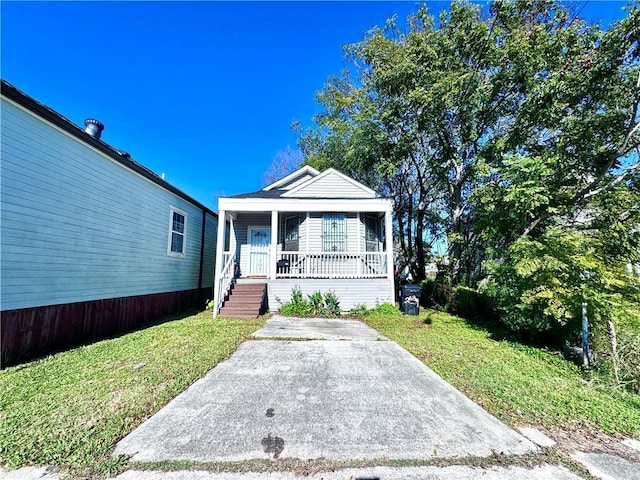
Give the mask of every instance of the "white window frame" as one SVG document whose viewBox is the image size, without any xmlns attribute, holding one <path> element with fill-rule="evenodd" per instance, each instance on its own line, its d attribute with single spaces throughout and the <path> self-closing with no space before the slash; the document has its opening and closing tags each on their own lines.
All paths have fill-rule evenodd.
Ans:
<svg viewBox="0 0 640 480">
<path fill-rule="evenodd" d="M 187 222 L 188 216 L 186 212 L 176 207 L 171 205 L 170 210 L 168 232 L 167 255 L 171 257 L 181 258 L 185 258 L 186 249 L 187 233 Z M 174 212 L 184 217 L 184 225 L 183 232 L 178 232 L 173 230 L 173 222 Z M 171 250 L 172 244 L 172 238 L 174 233 L 182 235 L 183 239 L 181 252 L 175 252 Z"/>
</svg>

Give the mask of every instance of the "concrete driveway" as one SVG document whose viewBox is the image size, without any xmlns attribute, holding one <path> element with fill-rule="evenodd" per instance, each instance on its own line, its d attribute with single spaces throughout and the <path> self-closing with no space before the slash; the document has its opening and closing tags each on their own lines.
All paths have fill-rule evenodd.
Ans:
<svg viewBox="0 0 640 480">
<path fill-rule="evenodd" d="M 217 366 L 120 442 L 114 453 L 131 455 L 133 461 L 188 460 L 202 462 L 215 462 L 283 458 L 312 459 L 427 459 L 438 457 L 488 456 L 494 452 L 521 454 L 537 450 L 532 443 L 499 421 L 452 387 L 405 350 L 359 321 L 328 319 L 292 319 L 274 316 L 227 360 Z"/>
</svg>

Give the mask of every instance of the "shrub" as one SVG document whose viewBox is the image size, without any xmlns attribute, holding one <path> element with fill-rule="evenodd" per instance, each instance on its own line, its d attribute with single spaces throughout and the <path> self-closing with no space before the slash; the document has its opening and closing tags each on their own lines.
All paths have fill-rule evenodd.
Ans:
<svg viewBox="0 0 640 480">
<path fill-rule="evenodd" d="M 424 306 L 447 310 L 449 309 L 452 301 L 453 291 L 451 286 L 447 278 L 439 275 L 436 279 L 429 278 L 422 281 L 421 284 L 422 291 L 421 300 L 421 304 Z"/>
<path fill-rule="evenodd" d="M 325 293 L 324 300 L 324 304 L 325 308 L 324 313 L 330 316 L 339 316 L 341 312 L 339 304 L 339 300 L 335 293 L 330 290 L 329 292 Z"/>
<path fill-rule="evenodd" d="M 313 309 L 312 305 L 306 300 L 304 298 L 298 286 L 293 288 L 292 293 L 291 300 L 281 305 L 280 310 L 281 313 L 286 316 L 297 316 L 304 317 L 310 315 Z"/>
<path fill-rule="evenodd" d="M 495 316 L 491 301 L 487 296 L 479 292 L 474 289 L 462 286 L 458 286 L 453 289 L 453 294 L 450 303 L 450 311 L 464 318 L 484 322 L 492 320 Z"/>
<path fill-rule="evenodd" d="M 299 287 L 295 286 L 292 291 L 291 300 L 281 305 L 280 309 L 280 313 L 286 316 L 290 316 L 305 317 L 317 315 L 336 316 L 340 315 L 339 299 L 334 292 L 330 291 L 324 294 L 319 291 L 307 296 L 309 299 L 305 299 Z"/>
<path fill-rule="evenodd" d="M 318 291 L 311 294 L 313 295 L 308 295 L 309 302 L 311 310 L 313 314 L 317 315 L 322 313 L 324 309 L 324 304 L 322 292 Z"/>
</svg>

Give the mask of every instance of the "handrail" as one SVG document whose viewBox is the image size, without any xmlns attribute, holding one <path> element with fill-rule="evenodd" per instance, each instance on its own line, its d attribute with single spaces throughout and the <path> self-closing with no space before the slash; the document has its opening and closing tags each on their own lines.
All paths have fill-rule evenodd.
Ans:
<svg viewBox="0 0 640 480">
<path fill-rule="evenodd" d="M 219 281 L 218 297 L 215 303 L 215 314 L 217 315 L 221 308 L 225 298 L 231 287 L 235 273 L 235 257 L 228 252 L 223 254 L 223 258 L 224 266 L 221 273 Z"/>
<path fill-rule="evenodd" d="M 279 258 L 276 275 L 277 278 L 382 278 L 387 276 L 388 269 L 386 252 L 318 252 L 296 251 L 284 251 L 279 254 Z"/>
</svg>

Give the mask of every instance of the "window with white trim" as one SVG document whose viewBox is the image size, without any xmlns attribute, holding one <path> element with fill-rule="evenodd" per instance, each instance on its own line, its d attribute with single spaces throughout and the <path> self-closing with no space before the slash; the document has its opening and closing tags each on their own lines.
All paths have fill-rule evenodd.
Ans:
<svg viewBox="0 0 640 480">
<path fill-rule="evenodd" d="M 297 216 L 292 216 L 285 219 L 284 246 L 284 251 L 299 251 L 299 232 L 300 218 Z"/>
<path fill-rule="evenodd" d="M 328 252 L 342 252 L 346 251 L 346 215 L 343 213 L 325 213 L 323 216 L 323 251 Z"/>
<path fill-rule="evenodd" d="M 186 230 L 187 214 L 175 207 L 171 206 L 170 208 L 169 231 L 167 255 L 175 257 L 185 258 L 186 240 Z"/>
<path fill-rule="evenodd" d="M 380 226 L 380 222 L 378 217 L 371 215 L 363 215 L 363 221 L 365 228 L 365 251 L 369 252 L 374 251 L 380 251 L 380 241 L 381 237 Z"/>
</svg>

